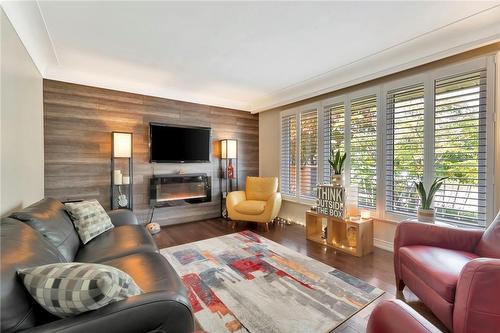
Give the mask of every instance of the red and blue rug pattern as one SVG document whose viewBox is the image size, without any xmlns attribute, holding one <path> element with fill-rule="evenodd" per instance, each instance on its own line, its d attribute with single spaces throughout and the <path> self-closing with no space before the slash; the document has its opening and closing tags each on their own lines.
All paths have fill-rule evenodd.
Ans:
<svg viewBox="0 0 500 333">
<path fill-rule="evenodd" d="M 205 331 L 212 333 L 225 332 L 329 332 L 381 295 L 383 291 L 361 280 L 267 239 L 249 231 L 232 234 L 164 249 L 160 251 L 169 261 L 180 276 L 188 291 L 188 295 L 196 318 Z"/>
</svg>

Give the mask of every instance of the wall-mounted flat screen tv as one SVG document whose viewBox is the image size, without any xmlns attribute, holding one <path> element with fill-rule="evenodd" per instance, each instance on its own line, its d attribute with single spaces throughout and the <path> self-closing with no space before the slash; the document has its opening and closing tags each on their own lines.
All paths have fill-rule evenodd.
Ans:
<svg viewBox="0 0 500 333">
<path fill-rule="evenodd" d="M 150 161 L 158 163 L 199 163 L 210 162 L 210 143 L 211 129 L 204 127 L 191 127 L 165 124 L 155 123 L 150 123 Z"/>
</svg>

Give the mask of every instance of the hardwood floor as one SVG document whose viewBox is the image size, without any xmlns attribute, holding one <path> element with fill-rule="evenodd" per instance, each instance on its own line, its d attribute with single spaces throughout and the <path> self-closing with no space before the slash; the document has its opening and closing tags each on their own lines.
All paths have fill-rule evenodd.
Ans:
<svg viewBox="0 0 500 333">
<path fill-rule="evenodd" d="M 330 248 L 305 239 L 305 227 L 298 225 L 285 225 L 279 224 L 271 225 L 269 231 L 265 232 L 263 227 L 250 223 L 238 223 L 234 230 L 230 222 L 220 218 L 163 227 L 160 233 L 154 236 L 159 249 L 220 236 L 231 233 L 248 229 L 298 252 L 308 256 L 359 278 L 385 291 L 385 294 L 332 331 L 336 333 L 343 332 L 365 332 L 368 319 L 375 305 L 383 299 L 399 298 L 405 301 L 440 329 L 447 332 L 444 327 L 423 303 L 419 301 L 417 297 L 406 288 L 403 293 L 396 294 L 393 267 L 393 253 L 376 248 L 373 254 L 359 258 L 338 252 Z"/>
</svg>

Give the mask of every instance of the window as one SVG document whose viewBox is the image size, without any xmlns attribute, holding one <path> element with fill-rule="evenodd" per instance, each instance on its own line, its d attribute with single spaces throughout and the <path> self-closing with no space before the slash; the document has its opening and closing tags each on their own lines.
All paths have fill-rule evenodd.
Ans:
<svg viewBox="0 0 500 333">
<path fill-rule="evenodd" d="M 345 152 L 345 142 L 344 138 L 345 124 L 345 109 L 344 104 L 342 101 L 341 103 L 331 104 L 324 106 L 324 143 L 323 150 L 324 161 L 323 165 L 324 170 L 323 175 L 323 179 L 324 183 L 331 183 L 331 168 L 328 160 L 331 156 L 331 151 L 340 149 Z"/>
<path fill-rule="evenodd" d="M 419 204 L 419 199 L 413 182 L 422 180 L 424 175 L 424 88 L 423 83 L 415 86 L 395 90 L 387 92 L 386 119 L 386 131 L 387 135 L 386 144 L 386 209 L 390 212 L 415 214 Z"/>
<path fill-rule="evenodd" d="M 286 116 L 283 116 L 281 122 L 281 192 L 286 195 L 296 195 L 296 168 L 297 136 L 296 126 L 297 122 L 296 115 L 290 115 Z"/>
<path fill-rule="evenodd" d="M 436 177 L 447 177 L 441 189 L 434 196 L 435 219 L 459 224 L 484 225 L 494 217 L 495 187 L 499 184 L 494 184 L 495 132 L 500 124 L 495 123 L 492 102 L 495 69 L 494 56 L 473 59 L 465 62 L 431 70 L 371 87 L 367 90 L 342 95 L 282 112 L 281 184 L 284 195 L 299 200 L 315 198 L 315 183 L 331 183 L 331 169 L 328 161 L 332 151 L 340 149 L 347 152 L 348 157 L 344 168 L 346 185 L 355 185 L 357 189 L 358 204 L 359 208 L 378 209 L 371 213 L 381 219 L 400 220 L 416 216 L 420 201 L 413 182 L 423 181 L 427 191 Z"/>
<path fill-rule="evenodd" d="M 290 197 L 306 199 L 314 199 L 318 177 L 318 117 L 316 107 L 309 107 L 292 110 L 282 115 L 281 120 L 281 190 L 284 195 Z"/>
<path fill-rule="evenodd" d="M 300 196 L 304 198 L 315 198 L 316 185 L 318 182 L 318 156 L 317 152 L 318 148 L 318 142 L 317 138 L 318 130 L 318 118 L 316 109 L 301 113 L 300 116 L 300 178 Z"/>
<path fill-rule="evenodd" d="M 376 204 L 377 144 L 377 100 L 375 95 L 354 100 L 351 103 L 351 124 L 350 160 L 351 164 L 350 177 L 350 183 L 358 186 L 358 203 L 359 207 L 375 208 Z"/>
<path fill-rule="evenodd" d="M 435 136 L 434 147 L 435 163 L 434 168 L 436 177 L 448 177 L 435 199 L 436 213 L 438 217 L 468 223 L 477 224 L 486 219 L 486 70 L 481 70 L 435 81 L 435 107 L 434 118 Z"/>
</svg>

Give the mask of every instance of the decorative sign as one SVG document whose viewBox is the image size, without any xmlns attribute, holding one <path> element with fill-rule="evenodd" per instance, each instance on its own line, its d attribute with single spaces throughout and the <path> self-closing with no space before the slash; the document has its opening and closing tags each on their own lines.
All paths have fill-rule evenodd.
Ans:
<svg viewBox="0 0 500 333">
<path fill-rule="evenodd" d="M 343 186 L 333 185 L 317 185 L 317 202 L 318 200 L 317 211 L 318 213 L 331 216 L 340 219 L 344 219 L 345 215 L 345 190 Z"/>
</svg>

